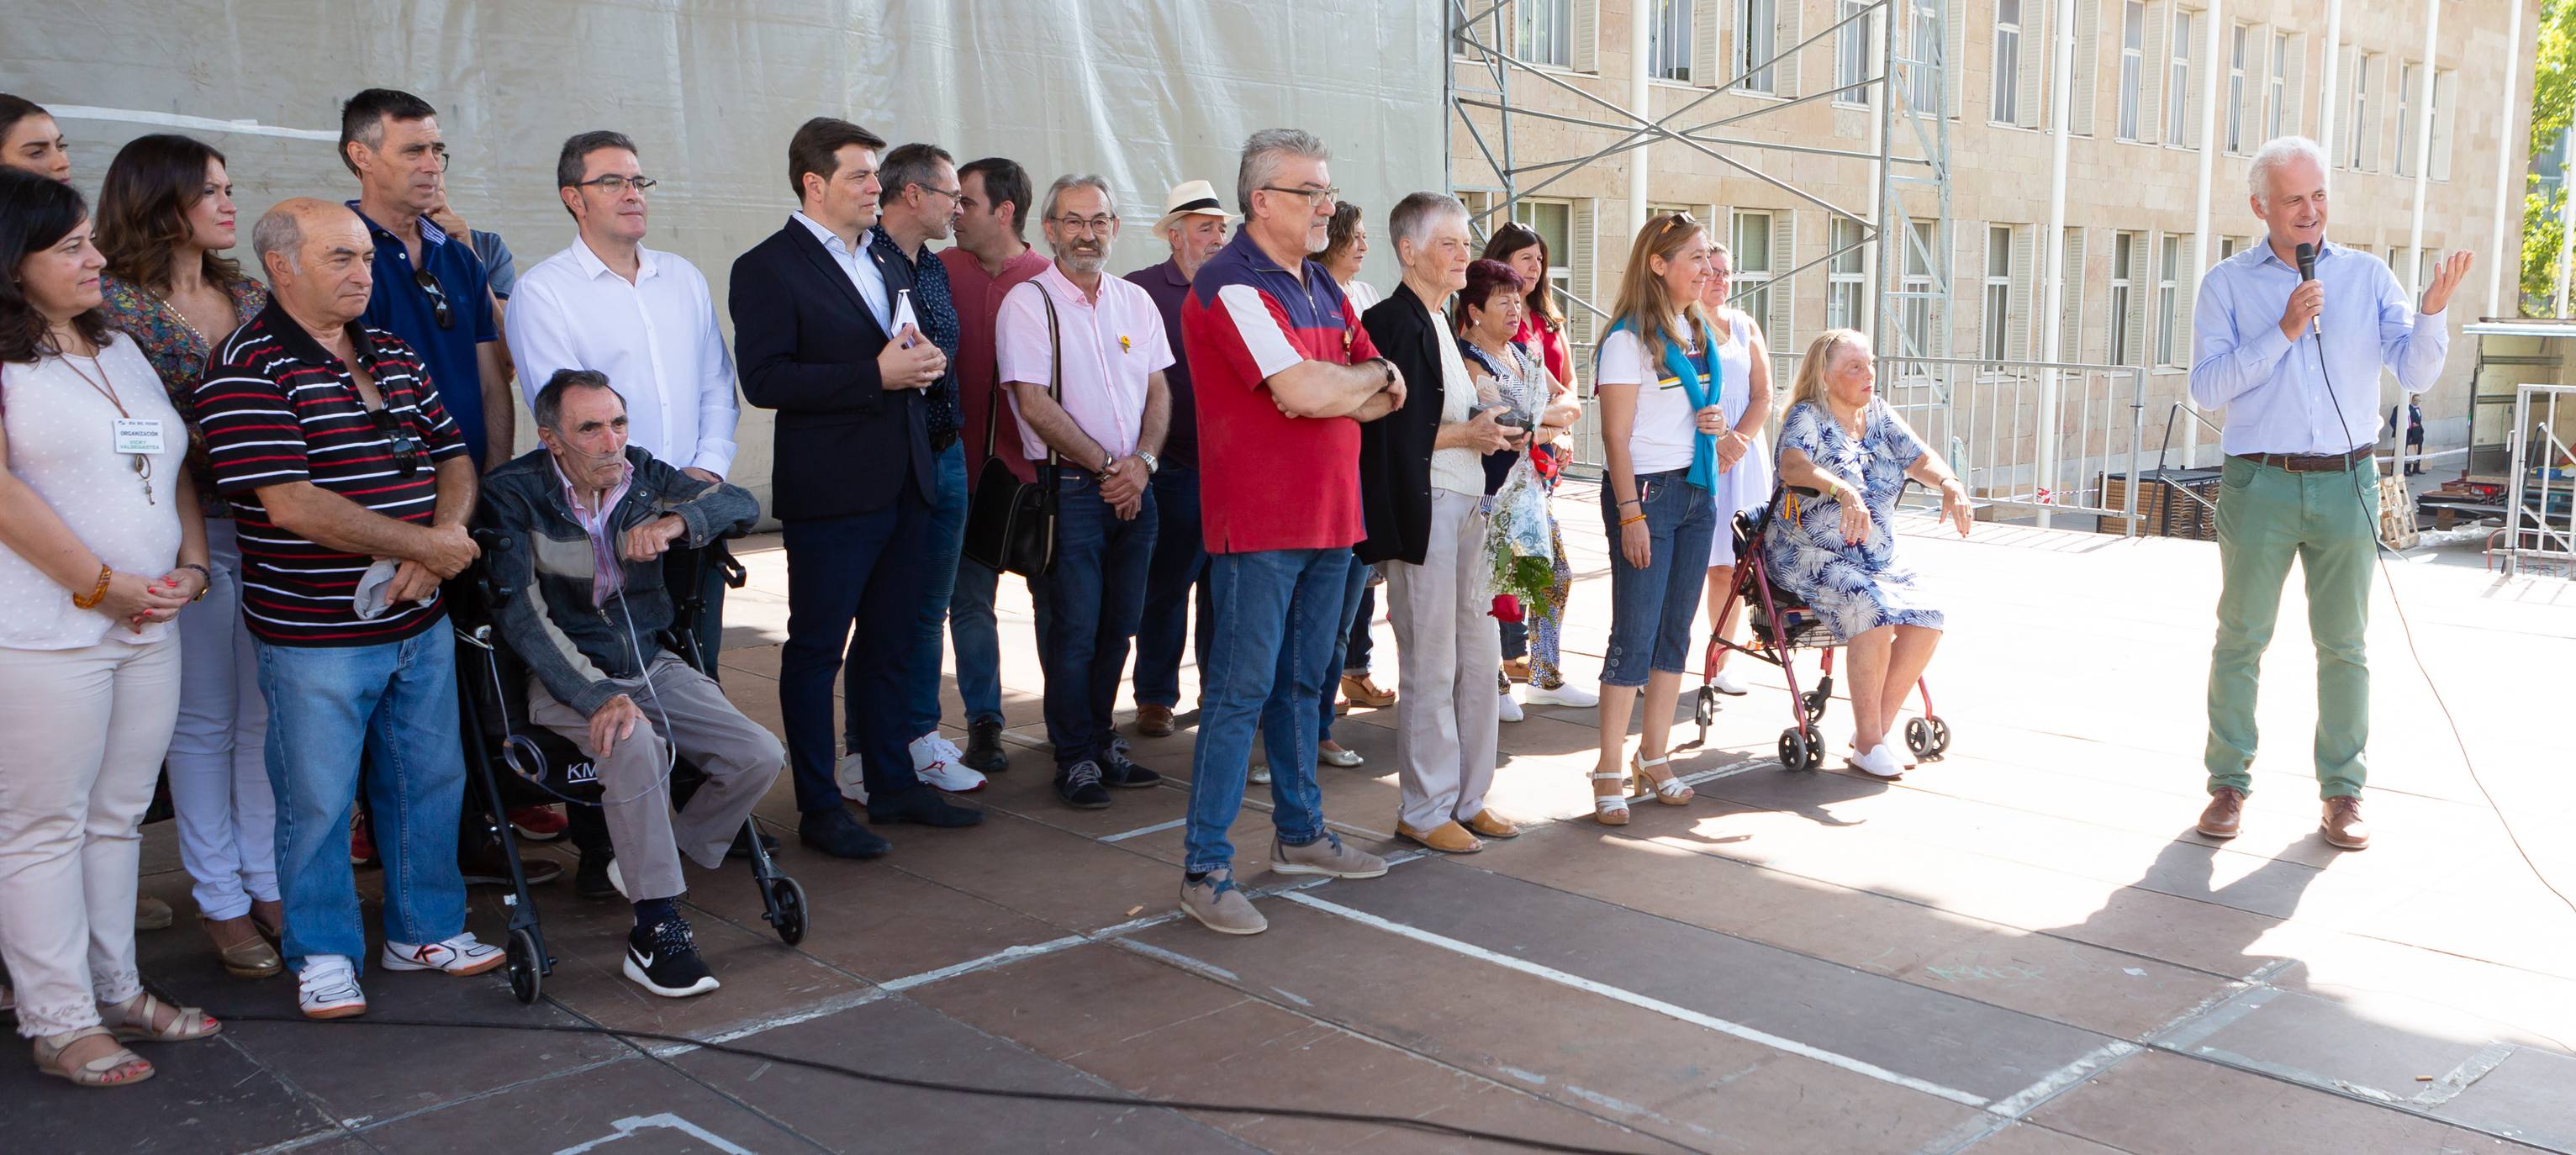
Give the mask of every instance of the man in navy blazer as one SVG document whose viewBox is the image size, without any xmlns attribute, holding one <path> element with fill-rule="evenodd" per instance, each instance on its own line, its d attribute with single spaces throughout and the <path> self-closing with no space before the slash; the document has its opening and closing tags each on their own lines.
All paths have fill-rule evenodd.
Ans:
<svg viewBox="0 0 2576 1155">
<path fill-rule="evenodd" d="M 780 519 L 789 563 L 790 620 L 780 668 L 780 706 L 805 844 L 843 858 L 883 855 L 889 843 L 853 819 L 835 782 L 833 681 L 846 667 L 857 732 L 848 736 L 848 751 L 862 761 L 869 820 L 955 827 L 980 823 L 982 812 L 952 805 L 915 774 L 905 732 L 913 679 L 939 677 L 938 669 L 913 670 L 906 661 L 925 580 L 917 562 L 926 550 L 935 485 L 923 390 L 946 371 L 943 352 L 901 316 L 910 272 L 872 254 L 863 239 L 878 213 L 880 137 L 848 121 L 820 116 L 801 126 L 788 147 L 789 176 L 802 207 L 780 229 L 734 262 L 728 294 L 743 392 L 752 405 L 777 411 L 771 511 Z"/>
</svg>

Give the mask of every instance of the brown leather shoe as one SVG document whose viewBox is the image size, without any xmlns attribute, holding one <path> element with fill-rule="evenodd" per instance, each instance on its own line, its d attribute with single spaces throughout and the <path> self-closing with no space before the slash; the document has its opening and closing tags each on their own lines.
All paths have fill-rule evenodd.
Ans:
<svg viewBox="0 0 2576 1155">
<path fill-rule="evenodd" d="M 1436 851 L 1455 854 L 1473 853 L 1483 849 L 1483 843 L 1455 821 L 1445 822 L 1429 831 L 1421 831 L 1399 821 L 1396 830 L 1399 836 Z"/>
<path fill-rule="evenodd" d="M 1488 808 L 1467 819 L 1464 825 L 1475 834 L 1488 838 L 1505 839 L 1517 837 L 1522 831 L 1517 825 L 1501 817 Z"/>
<path fill-rule="evenodd" d="M 1341 681 L 1341 693 L 1355 707 L 1384 708 L 1392 705 L 1397 698 L 1394 690 L 1380 688 L 1369 674 L 1355 676 L 1345 675 Z"/>
<path fill-rule="evenodd" d="M 1503 675 L 1511 682 L 1526 683 L 1531 679 L 1531 666 L 1529 660 L 1525 658 L 1507 659 L 1502 664 Z"/>
<path fill-rule="evenodd" d="M 2324 800 L 2321 822 L 2321 829 L 2327 842 L 2338 849 L 2349 850 L 2365 850 L 2370 844 L 2369 830 L 2361 815 L 2360 800 L 2357 796 L 2347 796 Z"/>
<path fill-rule="evenodd" d="M 1143 703 L 1137 707 L 1135 729 L 1140 736 L 1155 738 L 1168 737 L 1174 732 L 1172 708 L 1166 705 Z"/>
<path fill-rule="evenodd" d="M 2220 787 L 2211 791 L 2211 800 L 2196 824 L 2196 831 L 2207 838 L 2223 840 L 2239 835 L 2245 792 L 2231 787 Z"/>
</svg>

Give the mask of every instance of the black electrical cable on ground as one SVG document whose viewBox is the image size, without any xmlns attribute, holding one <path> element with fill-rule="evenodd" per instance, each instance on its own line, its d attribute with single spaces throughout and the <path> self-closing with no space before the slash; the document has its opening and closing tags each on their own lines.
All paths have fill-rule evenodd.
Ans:
<svg viewBox="0 0 2576 1155">
<path fill-rule="evenodd" d="M 1571 1155 L 1629 1155 L 1633 1153 L 1478 1130 L 1419 1118 L 1313 1109 L 1003 1088 L 913 1078 L 866 1071 L 837 1064 L 671 1034 L 590 1025 L 427 1020 L 368 1017 L 318 1021 L 298 1015 L 207 1012 L 220 1021 L 347 1027 L 457 1028 L 600 1036 L 675 1044 L 760 1061 L 808 1069 L 887 1086 L 995 1098 L 1099 1106 L 1290 1118 L 1408 1129 L 1441 1136 Z"/>
</svg>

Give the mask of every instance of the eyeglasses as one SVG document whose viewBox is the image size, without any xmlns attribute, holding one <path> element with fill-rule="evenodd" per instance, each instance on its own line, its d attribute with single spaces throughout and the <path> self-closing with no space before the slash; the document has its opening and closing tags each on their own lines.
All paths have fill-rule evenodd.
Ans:
<svg viewBox="0 0 2576 1155">
<path fill-rule="evenodd" d="M 910 187 L 917 188 L 926 193 L 933 194 L 947 198 L 953 203 L 963 204 L 964 198 L 962 189 L 956 190 L 943 189 L 923 184 L 916 184 Z"/>
<path fill-rule="evenodd" d="M 405 479 L 415 476 L 421 468 L 419 457 L 420 440 L 412 434 L 407 421 L 401 420 L 387 407 L 368 410 L 369 416 L 379 432 L 390 444 L 397 468 Z"/>
<path fill-rule="evenodd" d="M 622 195 L 630 189 L 640 194 L 656 186 L 659 182 L 653 178 L 638 176 L 630 178 L 620 174 L 608 174 L 587 181 L 575 182 L 575 187 L 589 187 L 596 188 L 614 195 Z"/>
<path fill-rule="evenodd" d="M 1336 187 L 1312 188 L 1283 188 L 1272 186 L 1261 186 L 1255 191 L 1260 191 L 1299 196 L 1309 199 L 1310 204 L 1320 207 L 1336 205 L 1339 201 L 1341 191 Z"/>
<path fill-rule="evenodd" d="M 448 297 L 435 277 L 426 268 L 414 270 L 413 281 L 429 298 L 432 306 L 435 324 L 442 329 L 451 328 L 454 320 L 453 311 Z"/>
<path fill-rule="evenodd" d="M 1051 219 L 1053 223 L 1064 232 L 1074 235 L 1086 235 L 1103 234 L 1118 222 L 1118 218 L 1114 214 L 1088 218 L 1068 215 Z"/>
</svg>

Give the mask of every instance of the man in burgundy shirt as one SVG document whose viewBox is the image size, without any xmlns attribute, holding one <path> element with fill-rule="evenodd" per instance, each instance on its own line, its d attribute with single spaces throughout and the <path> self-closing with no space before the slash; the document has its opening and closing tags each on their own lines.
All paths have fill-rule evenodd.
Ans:
<svg viewBox="0 0 2576 1155">
<path fill-rule="evenodd" d="M 962 415 L 961 433 L 969 491 L 981 477 L 987 457 L 1000 460 L 1024 481 L 1034 481 L 1034 469 L 1021 453 L 1018 426 L 1008 405 L 996 402 L 996 317 L 1003 298 L 1012 287 L 1046 269 L 1050 262 L 1023 240 L 1031 193 L 1030 179 L 1020 165 L 1006 158 L 990 157 L 974 161 L 956 170 L 961 192 L 954 244 L 938 254 L 947 272 L 962 339 L 954 368 Z M 983 774 L 1009 769 L 1009 757 L 1002 751 L 998 637 L 994 603 L 999 575 L 995 570 L 961 556 L 949 605 L 950 632 L 957 660 L 957 679 L 968 722 L 969 741 L 962 761 Z M 1042 637 L 1046 622 L 1042 615 L 1037 625 Z"/>
<path fill-rule="evenodd" d="M 1347 878 L 1382 876 L 1385 860 L 1343 845 L 1324 824 L 1316 776 L 1318 702 L 1337 672 L 1330 670 L 1350 549 L 1364 534 L 1358 489 L 1359 426 L 1401 407 L 1405 386 L 1393 365 L 1378 355 L 1336 281 L 1310 256 L 1324 248 L 1326 225 L 1337 202 L 1322 141 L 1300 130 L 1274 129 L 1254 133 L 1243 148 L 1237 192 L 1243 230 L 1198 271 L 1182 309 L 1182 329 L 1192 376 L 1202 454 L 1201 515 L 1218 616 L 1227 626 L 1203 661 L 1204 703 L 1194 755 L 1180 909 L 1221 934 L 1259 934 L 1267 922 L 1232 880 L 1233 849 L 1226 836 L 1240 810 L 1254 731 L 1261 728 L 1273 776 L 1273 871 Z"/>
</svg>

